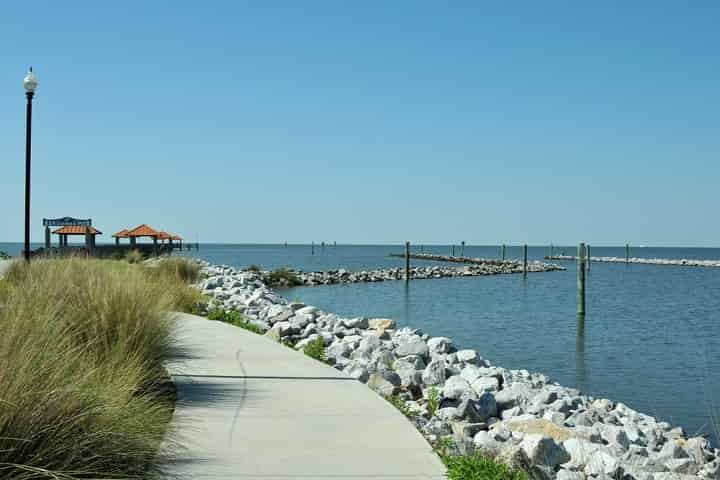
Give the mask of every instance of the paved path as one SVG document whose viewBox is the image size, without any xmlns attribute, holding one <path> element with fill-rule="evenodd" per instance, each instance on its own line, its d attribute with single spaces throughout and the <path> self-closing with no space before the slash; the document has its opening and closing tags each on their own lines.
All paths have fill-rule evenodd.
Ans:
<svg viewBox="0 0 720 480">
<path fill-rule="evenodd" d="M 174 420 L 183 447 L 178 455 L 179 460 L 171 465 L 168 472 L 181 478 L 286 480 L 293 479 L 337 480 L 344 479 L 445 479 L 444 468 L 425 440 L 397 410 L 364 385 L 336 370 L 266 338 L 223 323 L 183 314 L 180 318 L 178 338 L 183 350 L 170 362 L 169 369 L 178 390 L 178 399 Z"/>
</svg>

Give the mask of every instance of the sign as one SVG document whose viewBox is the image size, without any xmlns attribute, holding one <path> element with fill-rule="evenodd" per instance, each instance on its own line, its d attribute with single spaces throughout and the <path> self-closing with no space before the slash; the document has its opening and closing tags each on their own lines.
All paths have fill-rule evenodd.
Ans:
<svg viewBox="0 0 720 480">
<path fill-rule="evenodd" d="M 72 226 L 92 226 L 92 219 L 78 219 L 70 217 L 61 217 L 63 218 L 51 219 L 43 219 L 43 227 Z"/>
</svg>

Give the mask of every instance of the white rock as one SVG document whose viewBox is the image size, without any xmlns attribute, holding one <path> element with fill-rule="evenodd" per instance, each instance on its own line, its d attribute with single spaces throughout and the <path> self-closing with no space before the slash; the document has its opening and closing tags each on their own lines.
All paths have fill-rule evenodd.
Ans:
<svg viewBox="0 0 720 480">
<path fill-rule="evenodd" d="M 427 345 L 430 353 L 435 354 L 450 353 L 452 348 L 452 340 L 446 337 L 434 337 L 427 340 Z"/>
<path fill-rule="evenodd" d="M 458 400 L 472 390 L 469 383 L 465 379 L 460 376 L 452 376 L 446 380 L 442 391 L 442 395 L 444 398 Z"/>
<path fill-rule="evenodd" d="M 530 434 L 524 436 L 520 446 L 526 454 L 533 464 L 554 467 L 570 460 L 570 457 L 563 447 L 555 442 L 552 438 L 539 434 Z"/>
</svg>

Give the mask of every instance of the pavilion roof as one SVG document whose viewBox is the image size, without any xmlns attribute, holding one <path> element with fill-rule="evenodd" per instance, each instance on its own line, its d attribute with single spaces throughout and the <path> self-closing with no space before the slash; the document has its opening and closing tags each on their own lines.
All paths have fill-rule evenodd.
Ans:
<svg viewBox="0 0 720 480">
<path fill-rule="evenodd" d="M 100 235 L 103 233 L 91 226 L 83 226 L 77 225 L 75 226 L 65 226 L 57 229 L 52 232 L 53 234 L 74 235 L 84 235 L 89 232 L 92 235 Z"/>
<path fill-rule="evenodd" d="M 184 239 L 181 236 L 177 235 L 172 235 L 172 240 L 182 241 Z"/>
<path fill-rule="evenodd" d="M 126 229 L 124 229 L 112 235 L 112 237 L 119 238 L 127 238 L 128 236 L 128 230 Z"/>
<path fill-rule="evenodd" d="M 160 232 L 159 232 L 146 224 L 142 224 L 128 231 L 127 234 L 128 237 L 146 237 L 159 238 Z"/>
<path fill-rule="evenodd" d="M 158 239 L 161 240 L 167 240 L 172 239 L 172 235 L 167 232 L 163 231 L 159 231 L 161 232 L 158 232 Z"/>
</svg>

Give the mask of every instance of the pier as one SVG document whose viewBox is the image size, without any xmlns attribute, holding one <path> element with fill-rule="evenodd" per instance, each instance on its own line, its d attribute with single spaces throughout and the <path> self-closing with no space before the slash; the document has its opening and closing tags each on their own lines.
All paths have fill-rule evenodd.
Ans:
<svg viewBox="0 0 720 480">
<path fill-rule="evenodd" d="M 589 257 L 585 259 L 589 262 L 606 263 L 621 263 L 636 264 L 659 265 L 681 266 L 704 267 L 720 267 L 720 260 L 675 259 L 624 257 Z M 545 260 L 558 261 L 577 261 L 577 256 L 565 255 L 544 256 Z"/>
</svg>

